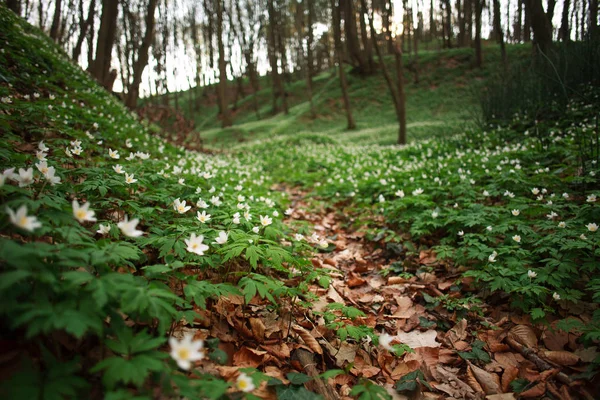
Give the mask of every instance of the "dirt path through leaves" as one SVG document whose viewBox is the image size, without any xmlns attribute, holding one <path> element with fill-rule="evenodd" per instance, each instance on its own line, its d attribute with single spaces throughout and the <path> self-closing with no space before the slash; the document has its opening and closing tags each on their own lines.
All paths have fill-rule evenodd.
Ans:
<svg viewBox="0 0 600 400">
<path fill-rule="evenodd" d="M 320 368 L 342 368 L 347 372 L 330 379 L 329 383 L 342 398 L 350 395 L 351 388 L 358 384 L 369 388 L 368 380 L 385 387 L 394 398 L 427 398 L 484 399 L 540 398 L 550 395 L 555 399 L 592 398 L 593 388 L 587 388 L 571 377 L 583 371 L 596 354 L 595 348 L 586 350 L 576 342 L 577 337 L 551 326 L 533 325 L 527 317 L 509 313 L 506 299 L 496 298 L 494 306 L 490 307 L 477 297 L 477 285 L 463 278 L 457 268 L 437 260 L 434 251 L 422 251 L 417 255 L 398 254 L 366 239 L 364 232 L 351 230 L 348 215 L 332 209 L 310 211 L 306 194 L 299 190 L 287 190 L 295 210 L 291 218 L 309 221 L 319 236 L 326 237 L 330 245 L 328 249 L 317 254 L 312 261 L 315 267 L 329 268 L 333 279 L 327 290 L 316 285 L 310 289 L 319 297 L 305 319 L 296 321 L 303 328 L 306 347 L 321 359 Z M 381 341 L 377 346 L 368 337 L 369 330 L 377 335 L 388 334 L 394 338 L 392 343 L 408 345 L 412 351 L 399 355 L 387 350 Z M 400 396 L 394 386 L 403 390 Z"/>
</svg>

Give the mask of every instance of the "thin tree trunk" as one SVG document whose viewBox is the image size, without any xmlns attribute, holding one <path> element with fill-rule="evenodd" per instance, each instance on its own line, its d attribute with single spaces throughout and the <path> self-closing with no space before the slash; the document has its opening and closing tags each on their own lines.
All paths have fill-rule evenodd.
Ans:
<svg viewBox="0 0 600 400">
<path fill-rule="evenodd" d="M 435 20 L 434 16 L 435 12 L 433 0 L 430 0 L 429 24 L 429 29 L 430 41 L 432 41 L 437 37 Z"/>
<path fill-rule="evenodd" d="M 268 28 L 268 38 L 267 42 L 268 48 L 268 56 L 271 69 L 272 93 L 273 104 L 271 113 L 276 114 L 279 110 L 277 102 L 280 92 L 280 79 L 278 70 L 277 53 L 277 49 L 275 31 L 276 17 L 273 2 L 275 0 L 267 0 L 269 21 Z"/>
<path fill-rule="evenodd" d="M 109 74 L 110 72 L 112 48 L 116 37 L 118 10 L 119 0 L 103 0 L 102 14 L 96 47 L 96 56 L 89 70 L 99 83 L 109 90 L 111 90 Z"/>
<path fill-rule="evenodd" d="M 316 119 L 316 112 L 314 106 L 313 99 L 312 86 L 313 64 L 313 54 L 312 49 L 314 37 L 313 27 L 314 21 L 314 0 L 304 0 L 307 2 L 308 14 L 308 20 L 307 27 L 308 29 L 306 66 L 307 90 L 310 106 L 310 114 L 312 119 Z"/>
<path fill-rule="evenodd" d="M 569 14 L 570 0 L 564 0 L 563 8 L 561 18 L 561 26 L 559 30 L 558 38 L 564 42 L 569 41 L 570 37 Z"/>
<path fill-rule="evenodd" d="M 497 38 L 498 43 L 500 44 L 502 61 L 503 67 L 506 72 L 508 64 L 503 32 L 501 24 L 501 17 L 500 0 L 493 0 L 494 14 L 494 31 L 496 32 Z"/>
<path fill-rule="evenodd" d="M 62 0 L 55 0 L 55 7 L 54 14 L 50 30 L 50 37 L 54 42 L 58 42 L 59 38 L 61 15 Z"/>
<path fill-rule="evenodd" d="M 475 44 L 474 42 L 476 57 L 476 66 L 481 69 L 483 62 L 483 58 L 481 40 L 482 15 L 482 13 L 484 4 L 484 0 L 475 0 L 475 24 L 476 28 L 475 37 Z"/>
<path fill-rule="evenodd" d="M 125 104 L 131 109 L 135 109 L 136 108 L 139 95 L 139 88 L 141 81 L 143 72 L 148 63 L 149 57 L 148 53 L 154 37 L 154 33 L 155 19 L 154 15 L 159 0 L 149 0 L 145 23 L 146 30 L 139 51 L 138 49 L 137 59 L 134 64 L 133 69 L 133 78 L 132 82 L 129 86 Z"/>
<path fill-rule="evenodd" d="M 334 32 L 335 50 L 338 62 L 340 81 L 343 96 L 344 106 L 346 111 L 347 121 L 347 129 L 350 130 L 357 128 L 352 115 L 350 104 L 347 87 L 347 83 L 344 69 L 341 39 L 341 14 L 339 5 L 335 4 L 337 0 L 331 0 L 332 14 Z"/>
<path fill-rule="evenodd" d="M 543 7 L 541 0 L 526 0 L 526 10 L 530 18 L 531 26 L 533 30 L 535 43 L 533 44 L 540 48 L 539 49 L 542 53 L 547 53 L 552 45 L 552 26 L 545 13 Z"/>
<path fill-rule="evenodd" d="M 223 11 L 221 1 L 215 1 L 216 6 L 217 26 L 217 35 L 219 59 L 218 61 L 219 71 L 218 95 L 221 112 L 222 128 L 232 126 L 232 122 L 227 100 L 227 82 L 226 65 L 223 38 Z"/>
<path fill-rule="evenodd" d="M 523 0 L 524 10 L 523 32 L 523 42 L 527 42 L 531 41 L 531 16 L 527 6 L 527 1 L 529 0 Z"/>
<path fill-rule="evenodd" d="M 287 79 L 287 75 L 286 71 L 287 63 L 285 40 L 283 33 L 283 29 L 281 25 L 281 17 L 280 12 L 281 11 L 277 10 L 276 26 L 277 40 L 277 47 L 279 51 L 279 57 L 281 61 L 283 79 L 280 75 L 279 85 L 282 101 L 283 110 L 285 115 L 288 115 L 289 111 L 287 100 L 287 93 L 285 89 L 285 83 Z"/>
<path fill-rule="evenodd" d="M 95 14 L 95 0 L 91 0 L 89 7 L 88 14 L 86 20 L 81 22 L 80 34 L 73 50 L 72 56 L 73 60 L 77 61 L 81 53 L 82 44 L 87 36 L 88 31 L 93 22 Z"/>
<path fill-rule="evenodd" d="M 15 14 L 20 16 L 21 14 L 21 1 L 19 0 L 7 0 L 6 5 L 9 9 L 13 11 Z"/>
<path fill-rule="evenodd" d="M 598 0 L 589 0 L 589 6 L 590 34 L 591 39 L 595 41 L 599 36 L 599 32 L 600 30 L 598 24 Z"/>
<path fill-rule="evenodd" d="M 367 13 L 367 9 L 361 4 L 361 10 L 359 14 L 359 18 L 361 33 L 361 40 L 363 45 L 364 57 L 366 60 L 366 65 L 370 74 L 375 70 L 374 60 L 373 59 L 371 42 L 369 41 L 369 37 L 365 21 L 365 16 Z"/>
<path fill-rule="evenodd" d="M 404 88 L 403 65 L 402 57 L 402 53 L 400 47 L 396 41 L 395 50 L 395 54 L 396 74 L 398 97 L 398 108 L 400 113 L 399 117 L 399 129 L 398 144 L 403 145 L 407 143 L 406 110 L 405 112 L 406 104 L 406 98 Z"/>
</svg>

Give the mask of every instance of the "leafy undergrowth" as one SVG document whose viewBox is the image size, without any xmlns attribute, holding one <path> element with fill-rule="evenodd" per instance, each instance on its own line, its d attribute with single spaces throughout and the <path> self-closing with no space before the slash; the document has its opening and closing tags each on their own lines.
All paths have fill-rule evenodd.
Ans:
<svg viewBox="0 0 600 400">
<path fill-rule="evenodd" d="M 0 245 L 1 383 L 2 398 L 96 398 L 119 399 L 182 398 L 362 398 L 489 398 L 592 397 L 600 326 L 598 287 L 598 153 L 597 98 L 593 91 L 573 104 L 565 121 L 532 123 L 522 115 L 508 127 L 490 127 L 490 132 L 464 134 L 442 141 L 425 141 L 402 148 L 377 146 L 343 146 L 325 134 L 308 134 L 247 144 L 239 154 L 207 155 L 176 148 L 150 132 L 117 102 L 68 61 L 42 34 L 0 7 L 0 125 L 1 217 Z"/>
</svg>

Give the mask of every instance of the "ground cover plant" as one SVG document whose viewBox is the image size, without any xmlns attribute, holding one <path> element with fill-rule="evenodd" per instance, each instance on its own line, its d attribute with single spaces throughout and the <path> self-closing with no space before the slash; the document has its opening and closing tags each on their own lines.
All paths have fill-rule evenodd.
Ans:
<svg viewBox="0 0 600 400">
<path fill-rule="evenodd" d="M 162 133 L 148 127 L 76 67 L 44 35 L 0 6 L 0 127 L 3 139 L 0 145 L 0 305 L 2 350 L 0 389 L 3 398 L 96 398 L 119 399 L 181 398 L 382 399 L 421 396 L 431 398 L 594 398 L 599 360 L 596 347 L 600 338 L 599 289 L 598 127 L 599 91 L 582 87 L 560 120 L 536 120 L 520 113 L 511 120 L 443 138 L 417 141 L 405 147 L 353 144 L 327 132 L 286 135 L 243 143 L 230 152 L 214 155 L 195 152 L 169 144 Z"/>
</svg>

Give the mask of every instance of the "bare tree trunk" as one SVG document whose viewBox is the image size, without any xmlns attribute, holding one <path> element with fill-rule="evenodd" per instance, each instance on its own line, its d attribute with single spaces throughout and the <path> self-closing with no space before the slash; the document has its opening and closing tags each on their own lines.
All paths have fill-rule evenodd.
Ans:
<svg viewBox="0 0 600 400">
<path fill-rule="evenodd" d="M 347 119 L 347 129 L 350 130 L 357 128 L 353 118 L 351 110 L 347 87 L 347 83 L 344 69 L 341 39 L 341 14 L 339 5 L 335 4 L 337 0 L 331 0 L 332 14 L 334 32 L 335 50 L 337 58 L 340 78 L 340 82 Z"/>
<path fill-rule="evenodd" d="M 493 0 L 494 14 L 494 30 L 497 36 L 497 40 L 500 45 L 501 51 L 502 62 L 504 70 L 506 71 L 508 66 L 507 56 L 504 39 L 504 36 L 501 24 L 501 17 L 500 0 Z"/>
<path fill-rule="evenodd" d="M 60 27 L 61 17 L 61 12 L 62 0 L 55 0 L 55 7 L 54 14 L 50 30 L 50 37 L 54 42 L 58 42 L 59 38 Z"/>
<path fill-rule="evenodd" d="M 269 20 L 268 29 L 268 38 L 267 42 L 268 46 L 268 54 L 271 70 L 272 91 L 273 101 L 272 113 L 276 114 L 279 110 L 277 102 L 278 97 L 284 95 L 282 88 L 278 69 L 277 48 L 277 41 L 276 34 L 277 24 L 276 20 L 277 16 L 275 10 L 273 2 L 275 0 L 267 0 Z"/>
<path fill-rule="evenodd" d="M 453 38 L 452 31 L 452 8 L 450 0 L 443 0 L 445 11 L 445 18 L 444 29 L 446 34 L 447 42 L 446 44 L 447 48 L 452 48 L 452 36 Z M 482 0 L 474 0 L 477 1 L 484 1 Z"/>
<path fill-rule="evenodd" d="M 386 65 L 376 37 L 376 32 L 374 26 L 373 19 L 373 15 L 369 13 L 369 24 L 374 47 L 377 55 L 380 66 L 389 90 L 399 123 L 400 123 L 401 111 L 400 113 L 399 105 L 397 88 L 393 81 Z M 361 0 L 362 6 L 366 8 L 366 0 Z"/>
<path fill-rule="evenodd" d="M 109 74 L 110 72 L 112 48 L 116 37 L 118 10 L 119 0 L 103 0 L 101 23 L 98 33 L 98 38 L 96 48 L 96 56 L 89 70 L 99 83 L 109 90 L 112 90 L 112 85 L 108 86 L 110 82 Z"/>
<path fill-rule="evenodd" d="M 475 37 L 475 44 L 474 42 L 476 57 L 476 66 L 481 69 L 483 62 L 483 58 L 481 42 L 482 13 L 485 0 L 475 0 L 475 24 L 476 28 Z"/>
<path fill-rule="evenodd" d="M 6 5 L 9 9 L 13 11 L 15 14 L 20 16 L 21 14 L 21 1 L 19 0 L 7 0 Z"/>
<path fill-rule="evenodd" d="M 529 0 L 521 0 L 523 3 L 524 12 L 523 31 L 523 42 L 527 42 L 531 41 L 531 16 L 527 6 L 527 1 Z"/>
<path fill-rule="evenodd" d="M 80 34 L 77 41 L 72 53 L 73 60 L 77 61 L 81 53 L 82 44 L 86 37 L 89 29 L 92 25 L 95 14 L 95 0 L 91 0 L 89 7 L 87 18 L 83 21 L 81 21 Z"/>
<path fill-rule="evenodd" d="M 222 126 L 223 128 L 231 126 L 232 122 L 227 100 L 227 82 L 226 65 L 223 38 L 223 11 L 221 1 L 215 1 L 216 6 L 217 28 L 217 35 L 219 59 L 218 61 L 219 71 L 218 97 L 221 113 Z"/>
<path fill-rule="evenodd" d="M 430 41 L 432 41 L 437 37 L 435 20 L 434 16 L 435 12 L 433 0 L 430 0 L 429 24 L 429 29 Z"/>
<path fill-rule="evenodd" d="M 541 0 L 526 0 L 526 10 L 530 18 L 531 26 L 533 30 L 535 43 L 534 44 L 541 52 L 546 53 L 549 51 L 552 45 L 552 27 L 551 22 L 547 19 L 547 15 L 544 12 L 543 6 Z"/>
<path fill-rule="evenodd" d="M 277 47 L 279 51 L 279 57 L 281 61 L 282 73 L 283 79 L 280 75 L 279 85 L 282 101 L 283 110 L 285 115 L 289 114 L 289 110 L 287 100 L 287 93 L 285 89 L 285 82 L 288 76 L 286 72 L 287 62 L 285 41 L 283 29 L 281 25 L 281 19 L 280 10 L 277 10 L 276 26 L 277 40 Z"/>
<path fill-rule="evenodd" d="M 312 49 L 314 38 L 313 26 L 314 22 L 314 0 L 304 0 L 307 2 L 308 14 L 308 21 L 307 26 L 308 30 L 307 45 L 306 69 L 307 87 L 307 93 L 309 98 L 311 118 L 316 119 L 316 112 L 314 106 L 313 99 L 312 86 L 313 64 L 313 54 Z"/>
<path fill-rule="evenodd" d="M 354 65 L 361 74 L 367 74 L 371 72 L 368 69 L 368 65 L 361 51 L 358 36 L 356 22 L 356 15 L 353 3 L 353 0 L 340 0 L 340 8 L 343 6 L 344 25 L 345 29 L 346 45 L 347 51 Z"/>
<path fill-rule="evenodd" d="M 457 47 L 464 47 L 465 45 L 466 26 L 465 13 L 465 5 L 464 1 L 461 5 L 461 0 L 456 0 L 456 5 L 455 5 L 457 13 L 458 25 L 459 30 L 457 38 Z"/>
<path fill-rule="evenodd" d="M 399 129 L 398 144 L 403 145 L 407 143 L 407 138 L 406 115 L 405 109 L 406 107 L 406 98 L 404 88 L 403 66 L 402 57 L 402 53 L 400 47 L 396 41 L 395 50 L 396 78 L 397 82 L 398 98 L 398 108 L 400 112 L 399 119 Z"/>
<path fill-rule="evenodd" d="M 589 30 L 591 39 L 594 40 L 598 39 L 600 30 L 598 24 L 598 0 L 589 0 L 589 15 L 590 25 Z"/>
<path fill-rule="evenodd" d="M 570 39 L 569 13 L 570 0 L 564 0 L 563 8 L 561 18 L 561 26 L 559 30 L 558 38 L 564 42 L 569 41 Z"/>
<path fill-rule="evenodd" d="M 368 10 L 363 6 L 361 1 L 361 10 L 359 14 L 359 18 L 361 33 L 361 38 L 363 46 L 364 56 L 366 60 L 367 66 L 369 73 L 375 72 L 375 66 L 373 58 L 371 42 L 369 40 L 369 36 L 365 21 L 365 17 L 367 14 Z"/>
<path fill-rule="evenodd" d="M 133 78 L 132 82 L 129 86 L 125 104 L 131 109 L 136 108 L 139 95 L 139 88 L 144 70 L 148 64 L 149 56 L 148 52 L 154 37 L 155 16 L 154 15 L 159 0 L 149 0 L 145 23 L 145 33 L 140 47 L 137 53 L 137 59 L 134 64 L 133 69 Z"/>
</svg>

